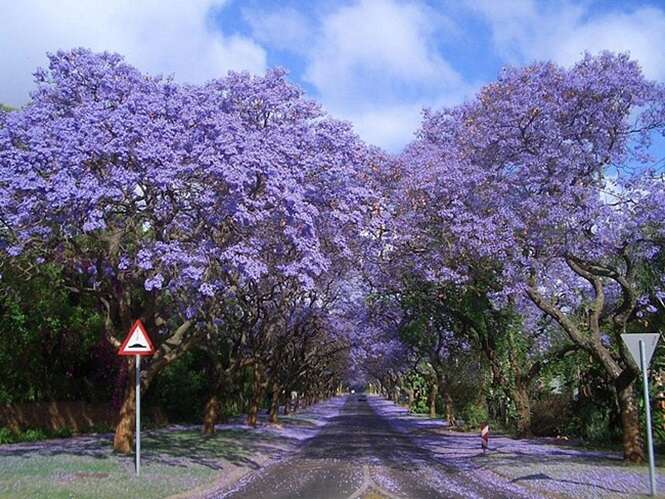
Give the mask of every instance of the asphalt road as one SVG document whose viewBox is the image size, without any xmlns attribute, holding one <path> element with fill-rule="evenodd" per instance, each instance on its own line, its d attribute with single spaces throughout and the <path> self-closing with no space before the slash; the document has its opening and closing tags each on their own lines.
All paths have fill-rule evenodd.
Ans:
<svg viewBox="0 0 665 499">
<path fill-rule="evenodd" d="M 427 498 L 484 497 L 492 498 L 513 497 L 473 479 L 472 475 L 456 469 L 453 463 L 443 463 L 437 460 L 427 451 L 416 446 L 408 435 L 395 429 L 388 418 L 377 414 L 367 401 L 360 400 L 357 395 L 350 395 L 338 416 L 333 419 L 297 453 L 252 475 L 233 490 L 214 495 L 236 499 L 279 498 L 289 499 L 348 498 L 379 499 L 389 497 Z"/>
</svg>

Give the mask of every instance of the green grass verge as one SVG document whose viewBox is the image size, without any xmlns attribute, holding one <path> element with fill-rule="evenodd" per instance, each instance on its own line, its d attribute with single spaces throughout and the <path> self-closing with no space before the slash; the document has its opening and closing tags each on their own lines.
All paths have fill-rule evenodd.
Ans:
<svg viewBox="0 0 665 499">
<path fill-rule="evenodd" d="M 253 459 L 257 452 L 267 453 L 278 443 L 273 435 L 242 430 L 227 430 L 205 439 L 196 431 L 159 431 L 144 435 L 142 442 L 141 477 L 136 477 L 134 471 L 134 457 L 113 454 L 109 437 L 75 439 L 62 444 L 48 443 L 0 448 L 0 497 L 23 498 L 116 498 L 133 497 L 142 498 L 163 497 L 204 486 L 213 482 L 234 466 L 254 468 L 259 466 Z"/>
</svg>

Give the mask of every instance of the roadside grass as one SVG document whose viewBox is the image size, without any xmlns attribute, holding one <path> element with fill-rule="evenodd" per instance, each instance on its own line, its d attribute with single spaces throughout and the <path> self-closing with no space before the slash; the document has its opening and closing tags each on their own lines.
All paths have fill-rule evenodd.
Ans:
<svg viewBox="0 0 665 499">
<path fill-rule="evenodd" d="M 197 428 L 178 428 L 146 432 L 142 437 L 141 477 L 136 477 L 134 470 L 134 455 L 122 456 L 112 452 L 112 434 L 94 435 L 62 440 L 0 446 L 0 497 L 23 498 L 115 498 L 134 497 L 141 498 L 164 497 L 203 487 L 214 482 L 226 473 L 237 473 L 240 467 L 248 471 L 258 468 L 266 457 L 278 454 L 293 445 L 289 438 L 272 431 L 259 431 L 248 429 L 224 429 L 209 437 L 202 437 Z"/>
</svg>

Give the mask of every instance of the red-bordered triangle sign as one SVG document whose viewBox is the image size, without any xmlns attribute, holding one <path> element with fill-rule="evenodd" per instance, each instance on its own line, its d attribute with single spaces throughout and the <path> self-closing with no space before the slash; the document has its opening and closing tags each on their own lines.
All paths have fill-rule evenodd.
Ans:
<svg viewBox="0 0 665 499">
<path fill-rule="evenodd" d="M 126 355 L 124 356 L 135 355 L 146 356 L 154 354 L 155 350 L 154 346 L 144 326 L 140 320 L 136 320 L 132 326 L 127 336 L 123 342 L 118 352 L 118 355 Z"/>
</svg>

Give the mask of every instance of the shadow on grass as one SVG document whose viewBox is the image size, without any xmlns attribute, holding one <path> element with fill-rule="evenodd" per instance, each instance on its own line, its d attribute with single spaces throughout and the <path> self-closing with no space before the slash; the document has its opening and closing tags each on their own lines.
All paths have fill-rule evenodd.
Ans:
<svg viewBox="0 0 665 499">
<path fill-rule="evenodd" d="M 188 431 L 176 433 L 156 433 L 145 439 L 145 461 L 174 466 L 187 467 L 193 463 L 216 470 L 221 470 L 223 461 L 229 462 L 235 465 L 257 469 L 261 466 L 252 458 L 257 454 L 269 455 L 274 458 L 279 458 L 297 443 L 296 439 L 264 432 L 254 432 L 250 429 L 245 430 L 226 430 L 218 431 L 215 435 L 203 437 L 198 431 Z"/>
<path fill-rule="evenodd" d="M 186 468 L 194 464 L 216 470 L 222 470 L 226 462 L 255 469 L 261 466 L 252 458 L 258 454 L 279 457 L 298 444 L 298 439 L 268 432 L 249 429 L 222 430 L 211 436 L 205 437 L 197 430 L 159 430 L 142 433 L 142 462 L 146 464 L 151 463 Z M 130 465 L 135 456 L 115 454 L 112 449 L 113 434 L 105 434 L 20 444 L 13 444 L 0 447 L 0 457 L 19 457 L 27 459 L 37 456 L 53 457 L 67 455 L 84 457 L 99 460 L 111 458 Z"/>
</svg>

